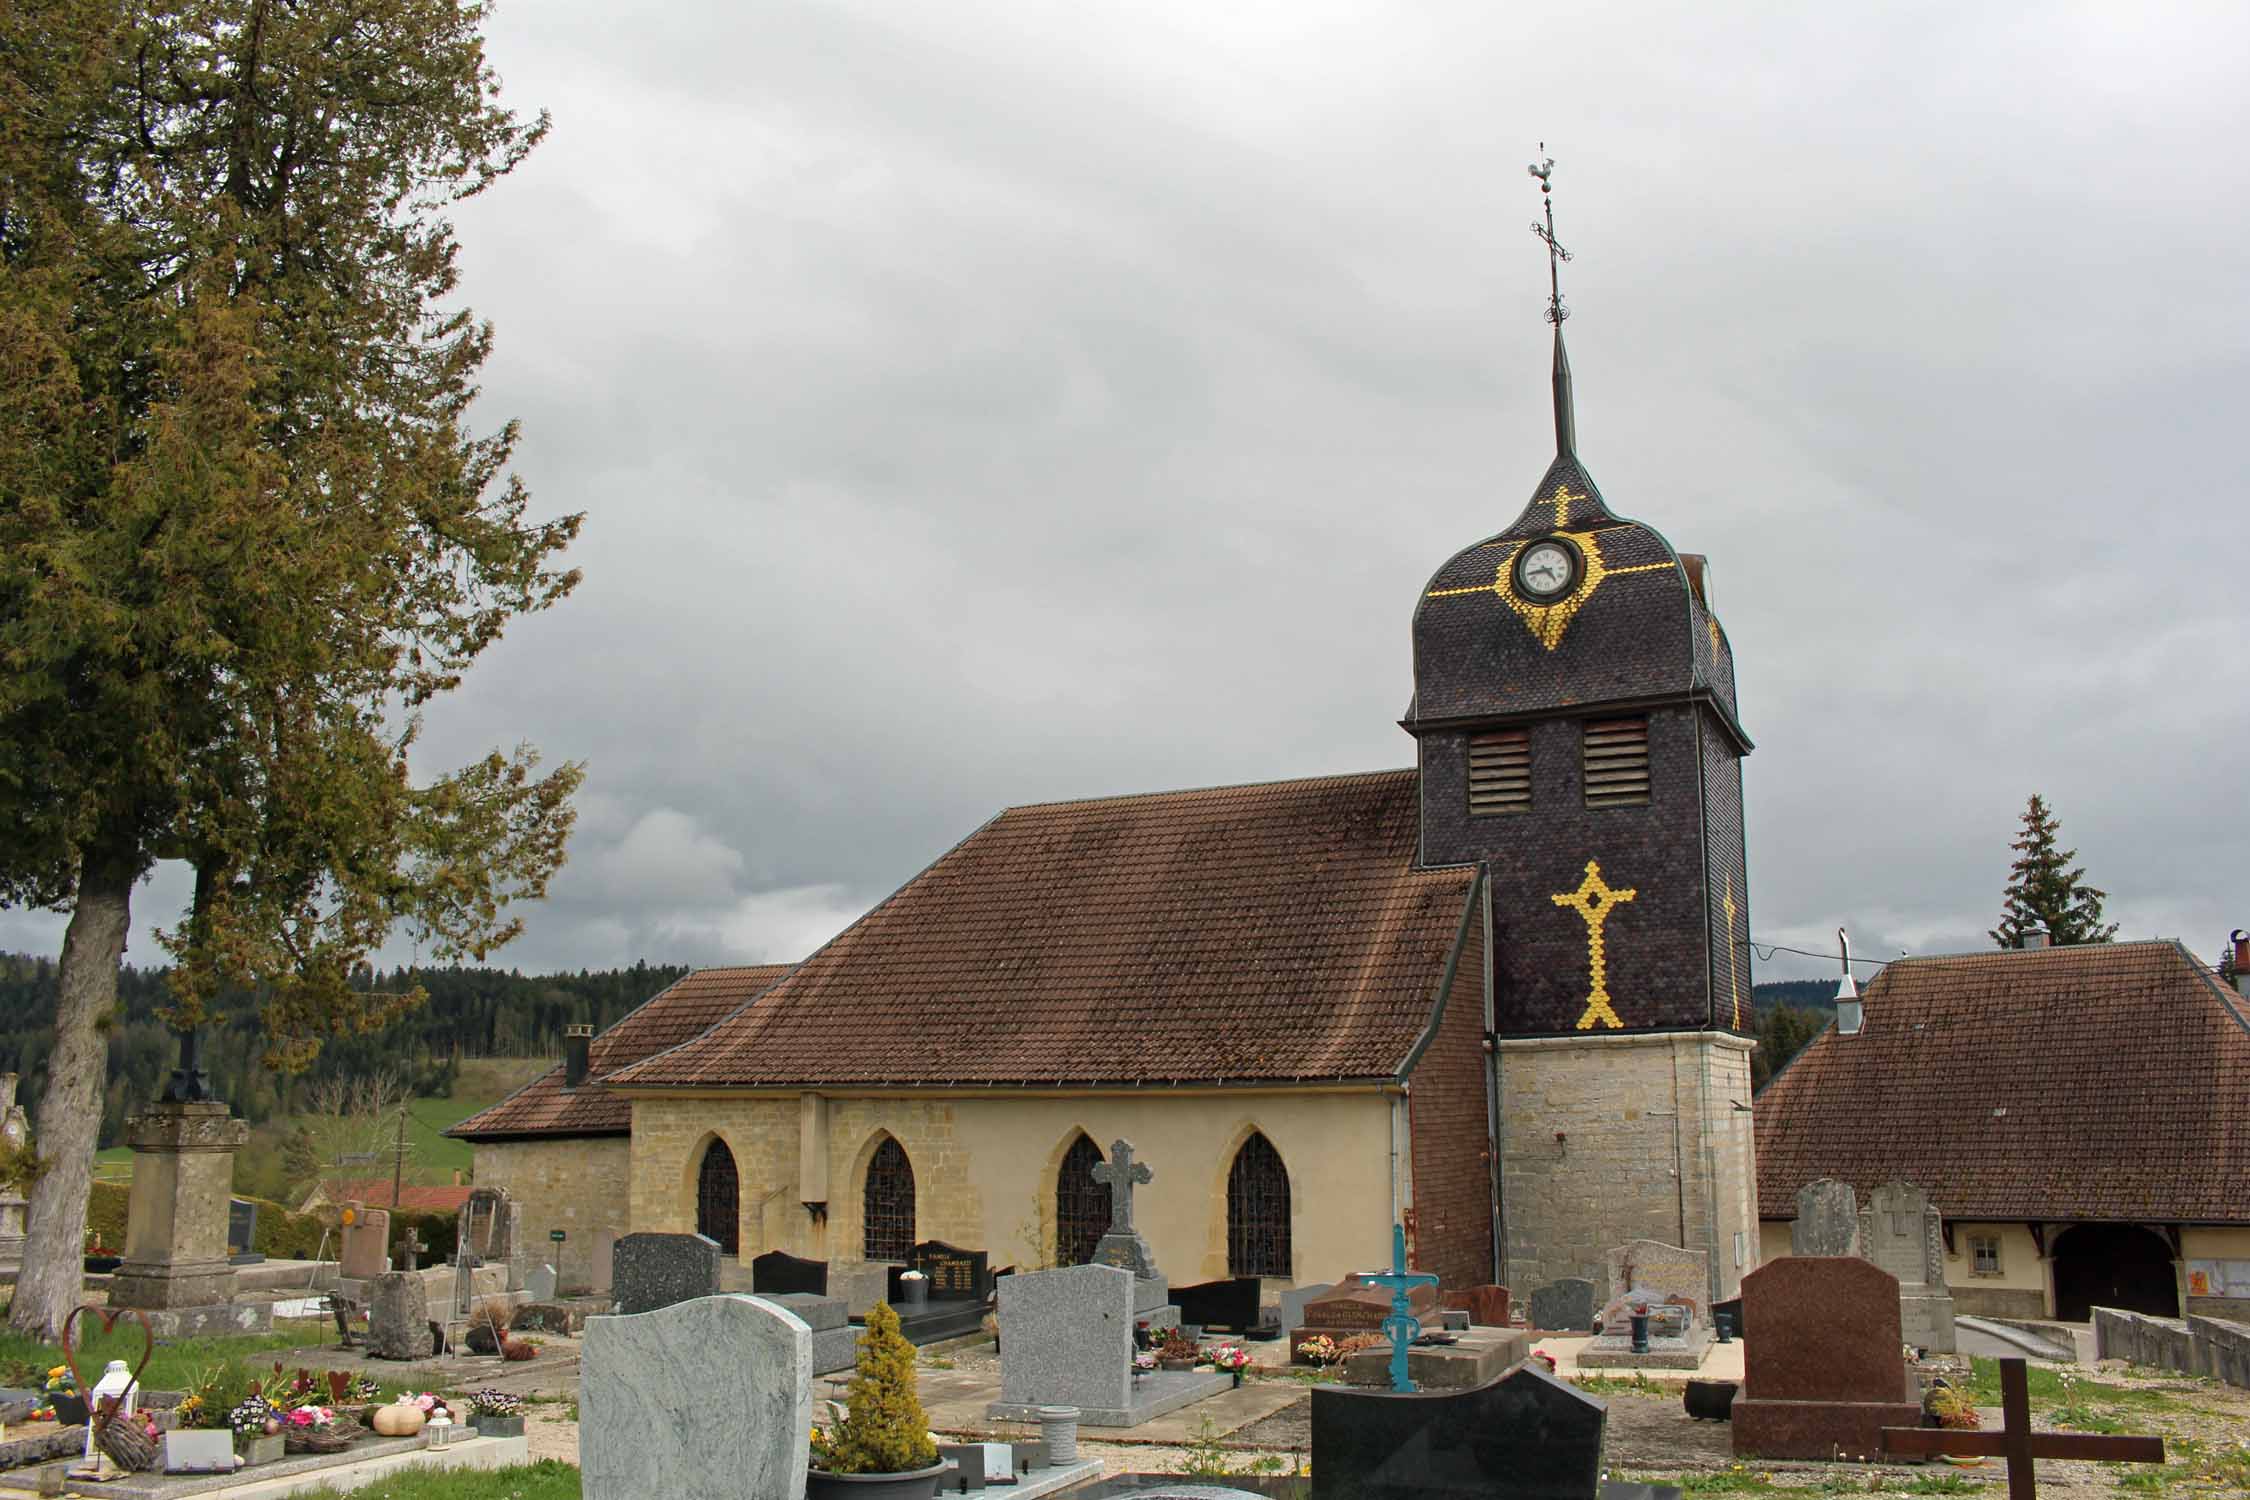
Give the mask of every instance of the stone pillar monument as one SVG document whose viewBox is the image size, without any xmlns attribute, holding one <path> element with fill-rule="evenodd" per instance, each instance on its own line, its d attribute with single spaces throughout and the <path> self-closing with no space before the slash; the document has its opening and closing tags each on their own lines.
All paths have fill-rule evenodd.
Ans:
<svg viewBox="0 0 2250 1500">
<path fill-rule="evenodd" d="M 155 1103 L 127 1122 L 126 1138 L 135 1153 L 125 1255 L 112 1280 L 109 1305 L 164 1311 L 197 1310 L 206 1316 L 164 1319 L 168 1326 L 218 1329 L 229 1309 L 237 1277 L 226 1247 L 234 1152 L 249 1139 L 248 1124 L 232 1118 L 225 1103 L 217 1101 Z"/>
<path fill-rule="evenodd" d="M 20 1266 L 26 1231 L 27 1199 L 0 1187 L 0 1265 Z M 16 1100 L 18 1074 L 0 1072 L 0 1145 L 12 1153 L 28 1146 L 30 1136 L 26 1111 Z"/>
</svg>

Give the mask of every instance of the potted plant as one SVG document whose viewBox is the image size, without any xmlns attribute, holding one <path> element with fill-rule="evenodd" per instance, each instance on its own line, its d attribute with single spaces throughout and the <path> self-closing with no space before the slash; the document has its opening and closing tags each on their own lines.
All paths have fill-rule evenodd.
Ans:
<svg viewBox="0 0 2250 1500">
<path fill-rule="evenodd" d="M 97 1228 L 89 1232 L 83 1260 L 84 1272 L 88 1274 L 106 1274 L 115 1270 L 124 1257 L 103 1244 L 100 1232 Z"/>
<path fill-rule="evenodd" d="M 84 1425 L 88 1420 L 89 1413 L 86 1401 L 67 1365 L 59 1365 L 48 1370 L 43 1392 L 53 1420 L 62 1425 Z"/>
<path fill-rule="evenodd" d="M 234 1446 L 245 1467 L 278 1461 L 285 1452 L 280 1418 L 262 1393 L 255 1391 L 229 1411 L 228 1422 L 234 1434 Z"/>
<path fill-rule="evenodd" d="M 520 1397 L 489 1388 L 473 1392 L 468 1400 L 473 1413 L 473 1424 L 480 1435 L 495 1437 L 519 1437 L 524 1435 L 525 1418 Z"/>
<path fill-rule="evenodd" d="M 1230 1374 L 1234 1386 L 1238 1388 L 1242 1382 L 1244 1372 L 1252 1361 L 1249 1351 L 1238 1344 L 1230 1342 L 1219 1345 L 1211 1351 L 1210 1358 L 1215 1368 L 1222 1372 Z"/>
<path fill-rule="evenodd" d="M 169 1473 L 232 1473 L 238 1465 L 229 1409 L 201 1390 L 189 1393 L 174 1409 L 175 1426 L 161 1434 L 162 1468 Z"/>
<path fill-rule="evenodd" d="M 947 1468 L 927 1430 L 927 1419 L 917 1396 L 913 1346 L 901 1334 L 897 1315 L 887 1304 L 878 1303 L 868 1312 L 842 1417 L 827 1428 L 815 1428 L 806 1500 L 928 1500 Z"/>
<path fill-rule="evenodd" d="M 1160 1368 L 1172 1371 L 1192 1370 L 1200 1356 L 1196 1344 L 1175 1327 L 1166 1331 L 1162 1342 L 1157 1350 Z"/>
</svg>

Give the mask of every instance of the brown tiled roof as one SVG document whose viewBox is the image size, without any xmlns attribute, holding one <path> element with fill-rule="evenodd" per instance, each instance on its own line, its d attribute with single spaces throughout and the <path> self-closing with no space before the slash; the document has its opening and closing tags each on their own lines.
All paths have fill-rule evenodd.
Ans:
<svg viewBox="0 0 2250 1500">
<path fill-rule="evenodd" d="M 1013 808 L 992 819 L 746 1008 L 694 1041 L 635 1066 L 612 1080 L 619 1087 L 929 1084 L 994 1085 L 1306 1080 L 1395 1076 L 1427 1024 L 1473 881 L 1471 870 L 1415 872 L 1416 773 L 1401 771 Z"/>
<path fill-rule="evenodd" d="M 589 1054 L 589 1080 L 574 1090 L 564 1086 L 564 1068 L 559 1065 L 504 1100 L 454 1126 L 446 1135 L 473 1140 L 549 1136 L 620 1135 L 630 1133 L 630 1103 L 599 1085 L 607 1075 L 696 1036 L 749 1001 L 790 971 L 787 964 L 703 969 L 687 975 L 612 1025 L 592 1042 Z"/>
<path fill-rule="evenodd" d="M 1821 1034 L 1761 1092 L 1754 1106 L 1760 1210 L 1764 1218 L 1794 1218 L 1797 1190 L 1824 1175 L 1848 1181 L 1863 1192 L 1893 1179 L 1921 1184 L 1949 1218 L 2250 1222 L 2250 1008 L 2176 942 L 2136 942 L 1895 961 L 1868 989 L 1860 1035 Z"/>
</svg>

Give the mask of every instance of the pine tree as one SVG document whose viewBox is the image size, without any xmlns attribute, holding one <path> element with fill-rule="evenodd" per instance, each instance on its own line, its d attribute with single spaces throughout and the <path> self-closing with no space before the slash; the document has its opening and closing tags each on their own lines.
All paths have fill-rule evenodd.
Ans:
<svg viewBox="0 0 2250 1500">
<path fill-rule="evenodd" d="M 2102 922 L 2105 892 L 2084 883 L 2085 869 L 2073 866 L 2076 850 L 2057 850 L 2059 822 L 2037 792 L 2029 798 L 2018 839 L 2011 846 L 2017 853 L 2005 891 L 2002 922 L 1989 933 L 2000 948 L 2018 948 L 2027 933 L 2044 928 L 2056 945 L 2110 942 L 2118 924 Z"/>
</svg>

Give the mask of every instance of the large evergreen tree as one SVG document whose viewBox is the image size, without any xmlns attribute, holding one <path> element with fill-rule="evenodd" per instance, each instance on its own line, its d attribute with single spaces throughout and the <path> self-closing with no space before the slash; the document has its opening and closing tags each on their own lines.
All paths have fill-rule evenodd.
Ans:
<svg viewBox="0 0 2250 1500">
<path fill-rule="evenodd" d="M 35 1131 L 43 1160 L 11 1320 L 19 1330 L 51 1336 L 80 1294 L 80 1254 L 93 1136 L 104 1105 L 105 1043 L 135 882 L 160 858 L 193 865 L 194 901 L 170 935 L 175 1024 L 193 1025 L 225 985 L 259 992 L 272 1063 L 302 1066 L 323 1034 L 374 1026 L 417 997 L 348 983 L 362 956 L 402 921 L 440 958 L 479 956 L 514 934 L 508 900 L 539 893 L 561 861 L 576 767 L 540 774 L 527 747 L 418 786 L 407 768 L 419 706 L 452 686 L 515 614 L 555 602 L 576 580 L 556 563 L 578 520 L 537 521 L 507 468 L 514 427 L 478 436 L 465 423 L 491 331 L 451 305 L 457 248 L 444 209 L 512 169 L 545 131 L 501 107 L 472 0 L 12 0 L 0 9 L 0 901 L 67 908 L 54 1040 Z"/>
<path fill-rule="evenodd" d="M 2077 851 L 2057 849 L 2058 821 L 2039 794 L 2033 793 L 2023 816 L 2019 836 L 2011 846 L 2017 853 L 2005 891 L 2002 919 L 1990 935 L 2001 948 L 2017 948 L 2027 932 L 2043 928 L 2057 945 L 2109 942 L 2118 929 L 2102 920 L 2106 893 L 2085 883 L 2085 869 L 2073 865 Z"/>
</svg>

